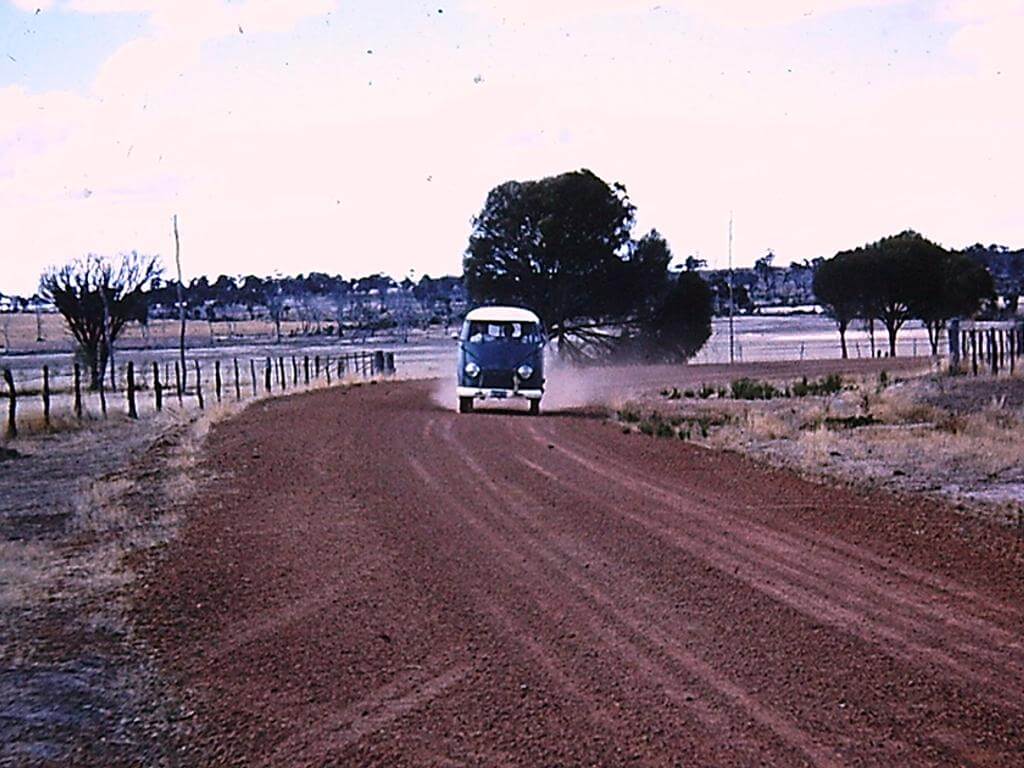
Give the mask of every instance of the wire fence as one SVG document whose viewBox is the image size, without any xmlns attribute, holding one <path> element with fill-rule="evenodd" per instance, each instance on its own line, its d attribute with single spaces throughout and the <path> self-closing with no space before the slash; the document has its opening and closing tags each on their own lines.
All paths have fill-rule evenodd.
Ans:
<svg viewBox="0 0 1024 768">
<path fill-rule="evenodd" d="M 5 410 L 4 437 L 11 439 L 24 432 L 45 431 L 120 414 L 133 419 L 162 412 L 167 407 L 204 409 L 214 403 L 237 402 L 292 390 L 392 375 L 396 373 L 394 353 L 377 350 L 352 352 L 340 355 L 273 355 L 204 359 L 168 360 L 145 361 L 133 359 L 116 368 L 109 366 L 105 376 L 94 386 L 87 368 L 76 362 L 65 365 L 44 365 L 37 371 L 3 369 L 0 390 L 0 406 Z"/>
</svg>

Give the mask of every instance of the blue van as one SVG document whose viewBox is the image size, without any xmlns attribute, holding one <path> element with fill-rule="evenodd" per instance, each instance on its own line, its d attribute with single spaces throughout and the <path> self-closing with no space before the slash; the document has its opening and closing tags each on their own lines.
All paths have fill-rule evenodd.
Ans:
<svg viewBox="0 0 1024 768">
<path fill-rule="evenodd" d="M 520 398 L 528 399 L 530 414 L 538 415 L 544 388 L 543 360 L 546 337 L 539 317 L 527 309 L 503 306 L 488 306 L 473 310 L 467 314 L 460 334 L 457 377 L 458 410 L 461 414 L 473 411 L 474 400 Z"/>
</svg>

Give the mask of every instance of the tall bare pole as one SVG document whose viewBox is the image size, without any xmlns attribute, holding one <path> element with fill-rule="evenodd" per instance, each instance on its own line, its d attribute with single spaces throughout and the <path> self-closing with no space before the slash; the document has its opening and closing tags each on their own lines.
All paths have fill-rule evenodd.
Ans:
<svg viewBox="0 0 1024 768">
<path fill-rule="evenodd" d="M 177 295 L 179 307 L 180 327 L 179 350 L 182 377 L 182 389 L 187 389 L 187 370 L 185 358 L 186 314 L 180 253 L 180 244 L 177 219 L 176 213 L 173 217 L 173 228 L 175 243 L 175 256 L 178 280 Z"/>
<path fill-rule="evenodd" d="M 730 212 L 729 229 L 728 254 L 728 272 L 729 278 L 728 282 L 729 292 L 729 332 L 730 354 L 730 364 L 734 363 L 735 359 L 734 313 L 734 298 L 733 275 L 732 253 L 733 243 L 733 216 Z"/>
</svg>

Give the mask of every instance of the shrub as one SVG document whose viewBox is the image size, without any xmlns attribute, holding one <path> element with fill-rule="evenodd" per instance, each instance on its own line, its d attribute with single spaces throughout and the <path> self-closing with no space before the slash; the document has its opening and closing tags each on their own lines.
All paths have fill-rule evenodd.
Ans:
<svg viewBox="0 0 1024 768">
<path fill-rule="evenodd" d="M 772 385 L 768 382 L 755 380 L 748 378 L 741 378 L 732 382 L 731 387 L 731 395 L 734 399 L 751 400 L 769 400 L 774 397 L 779 396 L 780 392 Z"/>
<path fill-rule="evenodd" d="M 641 419 L 641 415 L 634 405 L 626 405 L 617 411 L 617 415 L 620 420 L 629 423 L 638 423 Z"/>
<path fill-rule="evenodd" d="M 820 379 L 809 382 L 805 375 L 800 381 L 793 384 L 790 391 L 794 397 L 818 396 L 834 394 L 842 390 L 843 386 L 843 381 L 841 375 L 837 374 L 830 374 Z"/>
</svg>

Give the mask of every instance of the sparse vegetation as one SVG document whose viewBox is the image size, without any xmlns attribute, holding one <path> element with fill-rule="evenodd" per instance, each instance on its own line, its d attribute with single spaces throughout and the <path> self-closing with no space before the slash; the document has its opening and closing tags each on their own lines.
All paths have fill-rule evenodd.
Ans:
<svg viewBox="0 0 1024 768">
<path fill-rule="evenodd" d="M 727 397 L 718 397 L 716 388 L 705 384 L 694 396 L 669 403 L 666 396 L 649 406 L 643 402 L 630 403 L 628 412 L 643 422 L 640 431 L 653 436 L 668 436 L 669 430 L 679 439 L 744 451 L 773 463 L 869 485 L 880 485 L 939 494 L 961 504 L 995 510 L 1008 520 L 1019 510 L 1020 487 L 1024 487 L 1024 464 L 1020 460 L 1020 435 L 1024 429 L 1024 378 L 993 380 L 933 375 L 895 380 L 884 370 L 876 375 L 847 380 L 832 374 L 815 380 L 804 378 L 783 389 L 768 382 L 747 378 L 733 382 Z"/>
</svg>

